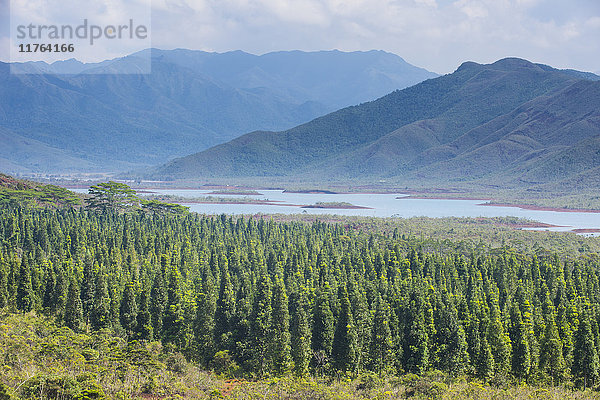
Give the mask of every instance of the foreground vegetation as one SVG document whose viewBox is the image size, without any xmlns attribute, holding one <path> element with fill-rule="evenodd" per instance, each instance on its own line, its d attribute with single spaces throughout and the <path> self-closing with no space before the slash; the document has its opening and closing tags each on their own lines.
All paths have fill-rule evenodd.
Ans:
<svg viewBox="0 0 600 400">
<path fill-rule="evenodd" d="M 465 376 L 451 377 L 438 371 L 429 372 L 422 375 L 382 376 L 365 373 L 349 378 L 333 377 L 316 378 L 309 376 L 299 378 L 288 375 L 280 378 L 267 378 L 259 380 L 229 379 L 223 374 L 208 372 L 189 362 L 179 353 L 156 342 L 127 341 L 110 330 L 76 333 L 66 327 L 57 325 L 53 319 L 33 313 L 10 313 L 0 312 L 0 399 L 145 399 L 149 398 L 180 399 L 216 399 L 220 398 L 241 399 L 448 399 L 600 399 L 598 392 L 575 390 L 563 387 L 541 387 L 518 385 L 493 386 Z"/>
</svg>

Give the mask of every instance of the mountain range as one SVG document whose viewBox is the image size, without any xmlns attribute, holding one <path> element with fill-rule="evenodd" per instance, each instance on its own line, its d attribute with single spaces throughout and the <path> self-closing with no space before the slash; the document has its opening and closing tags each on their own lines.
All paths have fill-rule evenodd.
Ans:
<svg viewBox="0 0 600 400">
<path fill-rule="evenodd" d="M 287 129 L 343 107 L 375 99 L 393 90 L 409 86 L 438 75 L 406 63 L 400 56 L 380 51 L 343 53 L 339 51 L 305 52 L 295 51 L 271 53 L 259 56 L 237 51 L 225 53 L 211 53 L 187 50 L 163 50 L 151 49 L 122 58 L 89 65 L 72 59 L 48 65 L 38 62 L 19 64 L 0 63 L 0 139 L 4 145 L 0 147 L 0 170 L 10 173 L 62 173 L 74 171 L 97 172 L 111 172 L 161 164 L 173 158 L 204 150 L 256 129 L 271 130 Z M 151 57 L 152 74 L 139 74 L 139 64 Z"/>
<path fill-rule="evenodd" d="M 291 129 L 276 132 L 256 131 L 198 153 L 174 160 L 152 171 L 146 176 L 165 179 L 197 179 L 221 177 L 281 177 L 307 180 L 314 182 L 383 180 L 397 184 L 444 185 L 470 182 L 493 187 L 527 187 L 539 190 L 600 187 L 600 76 L 569 70 L 561 70 L 515 58 L 507 58 L 488 65 L 465 62 L 453 73 L 425 81 L 411 87 L 393 92 L 374 101 L 342 109 Z"/>
</svg>

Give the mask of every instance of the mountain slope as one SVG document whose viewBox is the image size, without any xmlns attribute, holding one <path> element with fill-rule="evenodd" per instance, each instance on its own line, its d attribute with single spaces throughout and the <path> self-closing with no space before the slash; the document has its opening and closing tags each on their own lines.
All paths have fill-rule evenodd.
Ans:
<svg viewBox="0 0 600 400">
<path fill-rule="evenodd" d="M 473 170 L 479 172 L 476 160 L 480 156 L 476 151 L 488 144 L 482 139 L 503 126 L 518 120 L 514 110 L 535 99 L 555 99 L 547 101 L 560 106 L 562 97 L 571 95 L 565 89 L 580 82 L 582 86 L 598 84 L 583 80 L 571 71 L 561 71 L 519 59 L 505 59 L 489 65 L 481 65 L 471 62 L 465 63 L 452 74 L 426 81 L 406 89 L 394 92 L 375 101 L 340 110 L 289 130 L 280 132 L 254 132 L 197 154 L 175 160 L 155 170 L 150 176 L 162 178 L 236 177 L 267 176 L 303 176 L 313 180 L 326 179 L 369 179 L 373 177 L 394 177 L 398 182 L 408 179 L 423 180 L 466 179 Z M 531 138 L 524 138 L 521 144 L 514 136 L 515 148 L 531 148 Z M 599 105 L 595 99 L 589 99 L 592 108 Z M 469 169 L 460 167 L 460 155 Z M 581 133 L 583 138 L 595 132 L 593 126 L 592 131 Z M 540 118 L 540 134 L 545 124 Z M 467 157 L 468 153 L 472 154 L 473 166 Z M 583 93 L 580 97 L 583 102 L 587 95 Z M 541 146 L 549 146 L 553 140 Z M 498 158 L 498 164 L 506 161 Z M 563 134 L 557 131 L 558 138 Z M 581 117 L 578 113 L 573 119 Z"/>
<path fill-rule="evenodd" d="M 0 164 L 3 172 L 11 174 L 28 174 L 36 170 L 50 170 L 78 168 L 82 166 L 92 167 L 94 166 L 82 159 L 70 156 L 67 152 L 50 146 L 38 141 L 26 138 L 13 132 L 0 127 Z M 12 162 L 13 158 L 20 162 Z M 31 166 L 28 168 L 24 165 Z"/>
<path fill-rule="evenodd" d="M 418 170 L 418 176 L 436 177 L 447 179 L 463 180 L 467 177 L 509 182 L 513 185 L 531 186 L 564 179 L 600 165 L 600 159 L 595 152 L 599 150 L 600 136 L 600 82 L 579 81 L 550 96 L 542 96 L 524 104 L 512 112 L 470 131 L 450 144 L 455 154 L 452 159 L 431 164 Z"/>
<path fill-rule="evenodd" d="M 73 60 L 54 64 L 30 63 L 12 66 L 31 72 L 49 72 L 45 74 L 9 74 L 10 65 L 0 63 L 0 127 L 22 137 L 63 152 L 72 162 L 61 164 L 49 153 L 48 158 L 7 156 L 0 164 L 0 171 L 8 167 L 37 172 L 60 172 L 92 169 L 113 171 L 160 163 L 174 157 L 205 149 L 255 129 L 281 129 L 297 125 L 355 101 L 366 101 L 389 91 L 419 82 L 436 75 L 405 63 L 400 57 L 384 52 L 351 53 L 331 52 L 308 53 L 298 52 L 285 52 L 256 56 L 241 52 L 219 54 L 184 50 L 163 51 L 152 50 L 152 74 L 116 74 L 136 70 L 141 58 L 148 54 L 135 54 L 121 59 L 94 64 L 83 64 Z M 351 91 L 358 94 L 352 98 L 343 94 Z M 341 97 L 327 96 L 326 93 L 342 93 Z M 17 153 L 27 154 L 27 147 L 23 146 Z M 53 75 L 60 70 L 71 75 Z M 325 67 L 337 64 L 338 70 Z"/>
</svg>

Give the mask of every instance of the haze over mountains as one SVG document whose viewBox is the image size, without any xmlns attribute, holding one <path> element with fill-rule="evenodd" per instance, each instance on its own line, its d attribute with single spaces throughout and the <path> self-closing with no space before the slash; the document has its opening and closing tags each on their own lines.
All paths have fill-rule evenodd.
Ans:
<svg viewBox="0 0 600 400">
<path fill-rule="evenodd" d="M 19 64 L 18 68 L 39 74 L 9 74 L 10 64 L 0 63 L 0 170 L 10 173 L 63 173 L 73 171 L 96 172 L 112 172 L 159 164 L 174 158 L 206 149 L 256 129 L 275 130 L 286 129 L 346 106 L 374 99 L 399 88 L 407 87 L 437 75 L 423 69 L 412 66 L 396 55 L 379 51 L 346 53 L 334 51 L 308 53 L 296 51 L 271 53 L 259 56 L 238 51 L 220 54 L 186 50 L 165 51 L 153 49 L 115 60 L 94 64 L 85 64 L 72 60 L 53 64 L 35 63 Z M 152 59 L 152 74 L 115 74 L 115 72 L 135 72 L 139 64 L 150 50 Z M 70 75 L 55 75 L 59 71 Z"/>
<path fill-rule="evenodd" d="M 520 59 L 508 58 L 486 66 L 470 62 L 461 65 L 454 73 L 425 81 L 412 87 L 394 92 L 375 101 L 343 109 L 294 128 L 279 132 L 254 132 L 196 154 L 173 161 L 155 170 L 149 175 L 155 178 L 196 179 L 211 177 L 241 177 L 276 176 L 318 181 L 371 181 L 379 179 L 400 184 L 409 183 L 430 184 L 472 182 L 498 187 L 530 187 L 538 185 L 540 189 L 600 187 L 600 83 L 597 75 L 568 70 L 562 71 Z"/>
</svg>

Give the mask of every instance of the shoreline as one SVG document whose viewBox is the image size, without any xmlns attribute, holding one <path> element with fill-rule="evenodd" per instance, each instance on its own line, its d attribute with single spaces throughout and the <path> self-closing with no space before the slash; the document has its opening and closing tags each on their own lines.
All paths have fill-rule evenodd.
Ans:
<svg viewBox="0 0 600 400">
<path fill-rule="evenodd" d="M 193 204 L 200 204 L 241 205 L 267 205 L 282 206 L 297 207 L 301 209 L 341 209 L 339 210 L 348 209 L 374 209 L 371 207 L 359 206 L 355 205 L 337 206 L 333 206 L 309 205 L 286 203 L 280 200 L 248 201 L 241 200 L 239 201 L 213 202 L 209 201 L 202 201 L 197 200 L 193 201 L 179 201 L 173 202 L 180 205 Z"/>
<path fill-rule="evenodd" d="M 471 197 L 462 196 L 460 197 L 446 197 L 439 195 L 435 196 L 417 195 L 408 194 L 407 196 L 399 196 L 395 198 L 400 200 L 409 199 L 423 199 L 428 200 L 426 199 L 437 200 L 460 200 L 481 201 L 491 201 L 491 198 Z"/>
<path fill-rule="evenodd" d="M 400 200 L 409 199 L 416 199 L 449 200 L 458 200 L 481 201 L 487 201 L 486 203 L 476 204 L 479 206 L 485 206 L 508 207 L 519 208 L 527 210 L 538 211 L 569 212 L 574 213 L 580 212 L 585 213 L 600 213 L 600 210 L 594 209 L 575 209 L 556 207 L 517 203 L 493 203 L 491 199 L 487 198 L 467 197 L 450 197 L 436 196 L 414 195 L 409 195 L 404 197 L 395 197 Z"/>
<path fill-rule="evenodd" d="M 248 201 L 244 200 L 226 201 L 211 201 L 191 200 L 172 201 L 173 203 L 182 205 L 189 204 L 204 204 L 237 205 L 243 204 L 252 205 L 267 205 L 288 206 L 303 207 L 303 205 L 297 204 L 284 203 L 283 201 L 277 200 L 266 200 Z"/>
<path fill-rule="evenodd" d="M 330 194 L 334 195 L 357 194 L 406 194 L 406 196 L 396 196 L 395 199 L 400 200 L 408 200 L 413 199 L 485 201 L 486 202 L 477 205 L 484 206 L 511 207 L 534 211 L 545 211 L 575 213 L 600 213 L 600 209 L 570 208 L 546 206 L 518 203 L 494 203 L 492 199 L 488 197 L 468 196 L 462 196 L 452 197 L 458 192 L 450 192 L 420 191 L 400 191 L 396 192 L 382 191 L 353 192 L 347 191 L 336 192 L 329 190 L 312 189 L 304 190 L 288 190 L 280 188 L 266 187 L 254 187 L 219 185 L 206 185 L 198 187 L 190 187 L 172 188 L 161 186 L 146 186 L 137 188 L 133 188 L 137 193 L 161 195 L 153 190 L 213 190 L 213 192 L 206 193 L 206 195 L 241 196 L 250 196 L 265 195 L 257 192 L 261 190 L 281 190 L 285 193 L 306 194 Z M 243 201 L 235 202 L 200 202 L 188 201 L 185 203 L 212 204 L 253 204 L 276 205 L 286 205 L 307 208 L 356 209 L 371 209 L 368 207 L 357 206 L 349 207 L 316 207 L 308 205 L 292 204 L 278 204 L 274 201 L 260 202 L 247 202 Z M 72 184 L 61 186 L 67 189 L 84 189 L 89 187 L 89 184 Z M 240 192 L 228 192 L 239 188 Z"/>
<path fill-rule="evenodd" d="M 600 210 L 588 209 L 572 209 L 556 207 L 542 206 L 523 204 L 497 203 L 482 203 L 478 206 L 487 206 L 508 207 L 519 208 L 527 210 L 538 211 L 568 212 L 569 213 L 600 213 Z"/>
<path fill-rule="evenodd" d="M 306 206 L 302 206 L 299 208 L 306 209 L 374 209 L 371 207 L 360 206 L 354 205 L 336 206 L 320 205 L 304 205 Z"/>
<path fill-rule="evenodd" d="M 256 191 L 241 191 L 237 192 L 233 191 L 227 191 L 223 190 L 223 191 L 216 190 L 211 192 L 207 193 L 207 195 L 217 195 L 238 196 L 261 196 L 262 194 Z"/>
</svg>

